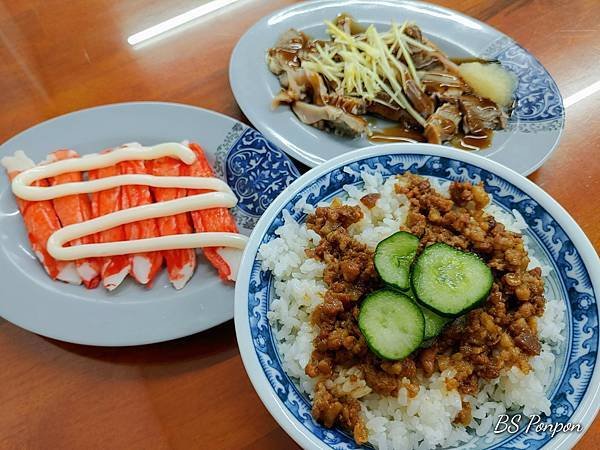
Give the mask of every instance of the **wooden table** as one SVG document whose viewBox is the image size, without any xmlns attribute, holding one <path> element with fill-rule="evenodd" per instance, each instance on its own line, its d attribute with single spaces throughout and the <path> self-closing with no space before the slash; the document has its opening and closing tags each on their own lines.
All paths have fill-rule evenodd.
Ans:
<svg viewBox="0 0 600 450">
<path fill-rule="evenodd" d="M 232 321 L 209 331 L 172 342 L 135 348 L 94 348 L 62 343 L 34 335 L 0 319 L 0 449 L 38 449 L 228 448 L 282 449 L 296 446 L 267 413 L 248 380 L 237 349 Z M 244 0 L 137 50 L 126 43 L 127 36 L 196 6 L 198 2 L 181 0 L 7 0 L 0 2 L 0 142 L 45 119 L 82 108 L 108 103 L 141 100 L 157 100 L 186 103 L 212 109 L 244 120 L 228 85 L 228 63 L 231 50 L 244 31 L 262 16 L 292 1 Z M 440 1 L 435 2 L 458 9 L 507 33 L 535 54 L 554 76 L 565 99 L 598 80 L 600 55 L 599 0 Z M 600 92 L 568 107 L 566 129 L 557 152 L 530 178 L 557 199 L 574 217 L 598 249 L 600 245 L 600 156 L 600 119 Z M 593 449 L 600 438 L 600 419 L 595 422 L 576 448 Z"/>
</svg>

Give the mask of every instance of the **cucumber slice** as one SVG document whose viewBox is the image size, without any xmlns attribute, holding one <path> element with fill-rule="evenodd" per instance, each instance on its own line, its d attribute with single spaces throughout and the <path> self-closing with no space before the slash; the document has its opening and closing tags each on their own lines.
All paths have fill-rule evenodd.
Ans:
<svg viewBox="0 0 600 450">
<path fill-rule="evenodd" d="M 407 232 L 400 231 L 383 240 L 377 245 L 374 257 L 374 265 L 379 275 L 384 282 L 394 288 L 402 290 L 406 290 L 410 288 L 410 267 L 415 257 L 419 242 L 419 238 Z"/>
<path fill-rule="evenodd" d="M 419 304 L 424 317 L 425 322 L 424 339 L 425 341 L 433 338 L 440 334 L 445 325 L 453 319 L 441 316 L 435 313 L 429 309 Z M 412 289 L 409 289 L 406 293 L 407 296 L 411 298 L 414 302 L 418 302 Z"/>
<path fill-rule="evenodd" d="M 426 307 L 443 316 L 450 317 L 456 317 L 477 306 L 487 299 L 493 283 L 493 275 L 490 268 L 475 254 L 462 251 L 443 243 L 436 243 L 426 248 L 419 256 L 414 264 L 411 276 L 411 284 L 418 301 Z"/>
<path fill-rule="evenodd" d="M 368 295 L 362 303 L 358 319 L 358 325 L 371 351 L 381 358 L 391 360 L 398 360 L 404 358 L 417 349 L 423 340 L 425 325 L 423 314 L 419 306 L 414 303 L 409 297 L 397 291 L 390 289 L 382 289 Z"/>
<path fill-rule="evenodd" d="M 443 317 L 433 312 L 425 307 L 421 307 L 425 322 L 424 341 L 430 339 L 439 335 L 446 324 L 453 319 L 447 317 Z"/>
</svg>

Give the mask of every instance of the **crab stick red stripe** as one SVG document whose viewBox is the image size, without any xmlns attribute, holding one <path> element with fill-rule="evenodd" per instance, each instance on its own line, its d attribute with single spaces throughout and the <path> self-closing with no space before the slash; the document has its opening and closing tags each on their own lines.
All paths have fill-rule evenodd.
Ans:
<svg viewBox="0 0 600 450">
<path fill-rule="evenodd" d="M 212 208 L 195 211 L 190 213 L 196 232 L 226 232 L 237 233 L 238 231 L 235 220 L 228 208 Z M 207 247 L 203 249 L 204 255 L 217 271 L 222 280 L 234 280 L 238 270 L 239 262 L 242 253 L 241 250 L 222 247 Z M 195 143 L 190 143 L 189 148 L 193 151 L 196 156 L 196 161 L 185 167 L 186 172 L 188 176 L 203 177 L 214 177 L 215 175 L 201 147 Z M 199 193 L 199 191 L 190 190 L 187 195 L 193 195 Z"/>
<path fill-rule="evenodd" d="M 235 206 L 237 199 L 226 183 L 213 176 L 213 172 L 200 147 L 171 143 L 167 143 L 145 148 L 139 144 L 128 144 L 113 150 L 78 158 L 69 158 L 24 170 L 14 177 L 11 184 L 14 195 L 27 201 L 45 201 L 84 194 L 92 194 L 92 219 L 66 226 L 54 232 L 47 241 L 46 248 L 50 255 L 60 261 L 74 261 L 87 258 L 103 258 L 103 284 L 115 288 L 130 273 L 141 282 L 149 285 L 161 266 L 165 251 L 204 248 L 206 257 L 216 268 L 223 279 L 234 280 L 239 264 L 239 256 L 248 239 L 237 232 L 237 226 L 228 209 Z M 152 175 L 152 161 L 162 158 L 171 158 L 180 163 L 179 175 Z M 68 173 L 89 171 L 88 181 L 74 181 L 45 187 L 33 185 L 37 182 Z M 95 243 L 68 246 L 71 242 L 89 235 L 98 235 Z M 187 213 L 193 213 L 193 227 L 181 220 L 191 216 Z M 117 256 L 123 256 L 122 264 L 114 264 Z M 107 283 L 108 275 L 119 278 Z M 153 202 L 153 191 L 160 200 Z M 116 269 L 107 273 L 111 266 Z M 193 229 L 197 232 L 184 232 Z"/>
<path fill-rule="evenodd" d="M 115 255 L 102 258 L 101 273 L 102 283 L 105 288 L 109 290 L 113 290 L 121 284 L 130 272 L 131 266 L 131 260 L 129 255 Z M 102 191 L 91 193 L 91 202 L 92 216 L 95 218 L 116 212 L 122 209 L 121 195 L 121 187 L 116 187 Z M 116 242 L 125 240 L 125 232 L 123 226 L 118 226 L 107 230 L 96 233 L 96 239 L 98 243 L 105 243 Z M 89 180 L 95 180 L 107 177 L 114 176 L 119 174 L 119 170 L 117 166 L 116 165 L 89 171 L 88 176 Z"/>
<path fill-rule="evenodd" d="M 162 252 L 151 252 L 139 253 L 132 256 L 131 275 L 141 284 L 151 286 L 154 279 L 158 273 L 162 266 L 163 258 Z M 130 208 L 153 203 L 150 188 L 147 186 L 135 185 L 127 185 L 122 187 L 121 192 L 121 199 L 123 208 Z M 135 240 L 147 238 L 152 238 L 160 236 L 159 230 L 155 219 L 146 219 L 135 222 L 124 224 L 125 236 L 127 240 Z M 121 174 L 146 174 L 145 163 L 140 160 L 135 161 L 125 161 L 118 164 L 119 168 Z"/>
<path fill-rule="evenodd" d="M 86 194 L 78 194 L 53 199 L 52 202 L 57 215 L 63 227 L 74 224 L 83 222 L 92 219 L 92 214 L 90 200 Z M 100 274 L 101 268 L 99 259 L 94 258 L 86 258 L 75 261 L 76 269 L 84 284 L 88 288 L 96 288 L 100 281 Z M 57 185 L 65 183 L 82 181 L 83 177 L 81 172 L 71 172 L 52 177 L 48 180 L 51 185 Z M 74 150 L 62 149 L 54 152 L 49 155 L 48 160 L 50 162 L 73 158 L 77 158 L 80 156 Z M 95 235 L 89 235 L 75 240 L 69 244 L 73 245 L 90 244 L 95 243 Z"/>
<path fill-rule="evenodd" d="M 183 288 L 193 274 L 196 266 L 196 252 L 192 249 L 163 250 L 163 255 L 165 259 L 170 282 L 177 289 Z M 161 236 L 192 233 L 193 232 L 188 213 L 183 213 L 155 219 Z M 183 175 L 183 170 L 182 163 L 178 160 L 168 157 L 163 157 L 150 162 L 150 173 L 155 176 L 178 176 Z M 161 188 L 153 187 L 152 192 L 156 201 L 161 202 L 182 198 L 187 196 L 186 189 L 178 188 Z"/>
<path fill-rule="evenodd" d="M 75 269 L 75 263 L 55 260 L 48 252 L 46 246 L 48 239 L 53 233 L 61 228 L 60 222 L 57 216 L 51 201 L 25 201 L 16 197 L 17 204 L 25 225 L 31 246 L 36 256 L 50 277 L 74 284 L 81 284 L 81 279 Z M 12 181 L 18 174 L 35 166 L 34 162 L 21 151 L 17 151 L 14 155 L 2 158 L 2 163 Z M 42 187 L 47 186 L 47 182 L 43 180 L 37 180 L 34 185 Z"/>
</svg>

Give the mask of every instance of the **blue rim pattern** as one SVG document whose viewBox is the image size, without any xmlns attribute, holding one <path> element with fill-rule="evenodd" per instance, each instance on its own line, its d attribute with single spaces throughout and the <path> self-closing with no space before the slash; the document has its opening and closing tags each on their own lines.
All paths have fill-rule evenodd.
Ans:
<svg viewBox="0 0 600 450">
<path fill-rule="evenodd" d="M 238 224 L 249 230 L 253 229 L 256 223 L 265 210 L 284 189 L 300 176 L 299 172 L 287 155 L 271 143 L 259 132 L 238 122 L 228 134 L 223 144 L 216 151 L 215 171 L 224 179 L 238 198 L 238 203 L 233 211 Z"/>
<path fill-rule="evenodd" d="M 525 193 L 504 179 L 484 169 L 448 158 L 411 154 L 399 154 L 370 157 L 347 165 L 352 171 L 343 171 L 341 167 L 323 175 L 299 192 L 284 205 L 265 232 L 262 243 L 268 242 L 275 237 L 274 231 L 283 224 L 283 210 L 287 211 L 297 221 L 302 221 L 306 215 L 294 208 L 301 200 L 312 205 L 341 192 L 344 185 L 360 183 L 359 173 L 363 170 L 378 171 L 384 176 L 410 171 L 420 174 L 444 179 L 476 182 L 483 181 L 494 202 L 509 210 L 515 209 L 521 213 L 536 240 L 541 244 L 561 278 L 563 298 L 568 298 L 566 315 L 571 337 L 561 370 L 556 372 L 554 382 L 557 386 L 551 400 L 551 415 L 543 418 L 546 423 L 567 423 L 585 395 L 595 367 L 599 337 L 596 297 L 586 268 L 579 254 L 564 231 L 551 215 Z M 315 423 L 310 412 L 310 402 L 299 391 L 283 369 L 267 317 L 272 279 L 270 273 L 261 272 L 260 263 L 255 256 L 249 282 L 248 313 L 251 336 L 259 362 L 271 387 L 288 410 L 308 431 L 329 447 L 337 449 L 357 448 L 349 434 L 337 429 L 328 430 Z M 519 448 L 541 448 L 552 438 L 549 432 L 532 432 L 526 434 L 522 432 L 485 447 L 490 448 L 514 449 Z"/>
<path fill-rule="evenodd" d="M 518 82 L 515 94 L 516 105 L 509 120 L 509 126 L 523 132 L 533 132 L 559 130 L 563 128 L 565 115 L 563 101 L 556 83 L 549 73 L 537 59 L 523 47 L 508 37 L 503 37 L 492 43 L 483 53 L 484 58 L 499 61 L 503 67 L 517 76 Z"/>
</svg>

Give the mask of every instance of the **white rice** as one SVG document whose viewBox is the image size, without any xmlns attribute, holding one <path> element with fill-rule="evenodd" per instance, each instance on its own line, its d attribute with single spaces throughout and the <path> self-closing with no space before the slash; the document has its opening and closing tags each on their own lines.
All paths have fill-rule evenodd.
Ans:
<svg viewBox="0 0 600 450">
<path fill-rule="evenodd" d="M 494 380 L 480 383 L 480 390 L 476 396 L 464 396 L 472 405 L 472 420 L 467 428 L 453 425 L 453 420 L 462 407 L 460 394 L 455 390 L 447 391 L 444 379 L 454 375 L 449 371 L 420 380 L 420 389 L 415 398 L 409 398 L 405 388 L 400 389 L 397 397 L 382 396 L 372 392 L 363 379 L 359 369 L 341 370 L 334 381 L 327 382 L 360 400 L 370 442 L 379 449 L 430 449 L 439 445 L 445 447 L 459 445 L 492 431 L 499 414 L 504 414 L 508 409 L 523 408 L 523 414 L 550 413 L 550 403 L 546 392 L 552 380 L 555 355 L 563 339 L 564 317 L 564 305 L 559 299 L 547 299 L 545 313 L 538 321 L 538 331 L 542 349 L 541 354 L 529 360 L 533 370 L 526 374 L 514 367 Z M 304 373 L 304 369 L 309 360 L 316 331 L 308 317 L 316 306 L 322 302 L 326 287 L 323 281 L 324 263 L 305 257 L 305 249 L 315 247 L 320 239 L 318 234 L 297 223 L 287 214 L 284 218 L 286 223 L 276 231 L 278 237 L 258 249 L 264 270 L 271 270 L 274 278 L 274 294 L 268 316 L 273 328 L 284 369 L 295 380 L 302 391 L 312 399 L 315 381 Z M 384 180 L 381 175 L 361 172 L 364 184 L 359 187 L 351 185 L 343 187 L 347 195 L 346 204 L 361 206 L 365 217 L 349 229 L 356 239 L 373 248 L 381 240 L 397 231 L 405 221 L 408 210 L 407 197 L 394 193 L 395 177 Z M 489 205 L 486 210 L 511 231 L 520 232 L 528 226 L 517 211 L 509 214 L 496 205 Z M 358 200 L 368 193 L 379 193 L 381 196 L 373 210 L 367 208 Z M 550 267 L 543 265 L 528 248 L 532 267 L 540 266 L 544 275 L 550 273 Z M 430 177 L 433 187 L 446 195 L 449 184 Z M 301 201 L 296 207 L 308 213 L 313 209 Z"/>
</svg>

